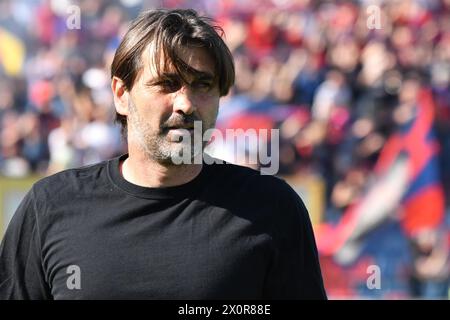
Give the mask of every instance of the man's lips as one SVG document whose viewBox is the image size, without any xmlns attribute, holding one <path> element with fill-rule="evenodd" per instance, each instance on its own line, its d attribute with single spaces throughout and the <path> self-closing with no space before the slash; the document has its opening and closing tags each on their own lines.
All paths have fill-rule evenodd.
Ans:
<svg viewBox="0 0 450 320">
<path fill-rule="evenodd" d="M 193 134 L 194 130 L 194 128 L 192 127 L 170 127 L 167 129 L 167 133 L 174 134 L 178 136 L 178 135 Z"/>
<path fill-rule="evenodd" d="M 181 127 L 169 127 L 168 130 L 173 130 L 180 129 L 191 130 L 195 128 L 193 126 L 185 127 L 179 126 Z"/>
<path fill-rule="evenodd" d="M 190 131 L 194 129 L 194 126 L 192 125 L 189 125 L 185 126 L 172 126 L 167 128 L 168 131 L 173 130 L 186 130 Z"/>
</svg>

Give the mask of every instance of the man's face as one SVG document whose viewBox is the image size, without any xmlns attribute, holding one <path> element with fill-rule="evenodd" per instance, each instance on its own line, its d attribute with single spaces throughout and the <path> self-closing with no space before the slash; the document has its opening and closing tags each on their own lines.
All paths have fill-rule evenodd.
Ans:
<svg viewBox="0 0 450 320">
<path fill-rule="evenodd" d="M 172 159 L 180 154 L 187 140 L 182 137 L 183 133 L 191 136 L 191 158 L 195 156 L 193 147 L 194 121 L 202 121 L 202 132 L 195 132 L 196 135 L 202 135 L 206 130 L 214 127 L 217 116 L 220 96 L 218 87 L 214 80 L 214 62 L 205 49 L 196 47 L 187 47 L 178 52 L 179 57 L 188 65 L 198 71 L 195 75 L 188 75 L 185 83 L 172 66 L 164 67 L 158 78 L 153 61 L 150 57 L 152 46 L 144 52 L 142 59 L 143 67 L 136 79 L 130 94 L 128 105 L 129 111 L 127 118 L 129 143 L 133 140 L 144 153 L 151 159 L 164 164 L 173 164 Z M 199 150 L 197 145 L 195 151 Z"/>
</svg>

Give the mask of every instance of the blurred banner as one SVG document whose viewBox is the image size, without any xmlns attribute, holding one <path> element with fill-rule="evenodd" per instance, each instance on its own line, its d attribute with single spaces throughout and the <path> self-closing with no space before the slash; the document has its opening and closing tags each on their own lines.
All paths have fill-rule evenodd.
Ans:
<svg viewBox="0 0 450 320">
<path fill-rule="evenodd" d="M 443 223 L 444 213 L 444 194 L 439 178 L 439 169 L 437 159 L 439 148 L 432 128 L 434 117 L 434 108 L 430 91 L 422 90 L 419 94 L 417 103 L 413 118 L 400 127 L 398 131 L 389 138 L 382 151 L 374 171 L 374 181 L 363 197 L 348 209 L 344 214 L 340 222 L 335 226 L 324 226 L 318 235 L 318 243 L 319 251 L 325 255 L 335 255 L 338 261 L 348 264 L 356 259 L 361 248 L 360 243 L 364 236 L 374 228 L 388 218 L 399 219 L 407 235 L 411 237 L 423 230 L 438 228 Z"/>
<path fill-rule="evenodd" d="M 400 262 L 398 257 L 391 257 L 390 264 L 396 271 L 388 283 L 392 284 L 401 281 L 407 284 L 409 270 L 405 269 L 406 261 L 415 258 L 410 243 L 420 242 L 424 235 L 429 238 L 430 231 L 438 239 L 439 232 L 444 226 L 445 202 L 443 188 L 441 184 L 437 158 L 439 149 L 433 129 L 434 107 L 430 90 L 421 90 L 411 119 L 403 124 L 388 140 L 383 148 L 375 168 L 372 182 L 363 196 L 345 211 L 341 219 L 335 226 L 323 224 L 318 227 L 317 237 L 318 247 L 326 273 L 325 277 L 330 277 L 335 280 L 329 280 L 328 285 L 334 286 L 335 294 L 353 294 L 354 283 L 367 277 L 367 268 L 373 264 L 378 265 L 377 255 L 384 254 L 383 260 L 390 256 L 383 251 L 387 248 L 381 244 L 391 237 L 401 251 L 406 254 L 406 260 Z M 446 232 L 441 240 L 442 253 L 438 253 L 443 263 L 436 268 L 436 274 L 446 274 L 448 255 Z M 351 275 L 352 282 L 340 283 L 335 279 L 344 278 L 346 273 Z M 428 247 L 426 255 L 431 256 L 433 250 Z M 375 248 L 375 252 L 368 253 L 367 247 Z M 398 274 L 403 268 L 403 278 Z M 396 230 L 390 233 L 388 228 Z M 414 261 L 411 269 L 415 268 Z M 335 276 L 330 275 L 331 270 Z"/>
<path fill-rule="evenodd" d="M 26 50 L 25 45 L 21 39 L 0 26 L 0 63 L 1 67 L 4 71 L 7 76 L 16 76 L 22 73 L 23 65 L 25 60 Z"/>
<path fill-rule="evenodd" d="M 317 176 L 313 175 L 295 175 L 291 176 L 287 176 L 282 178 L 297 192 L 304 202 L 308 210 L 314 228 L 320 224 L 323 220 L 324 209 L 325 199 L 325 185 L 323 179 Z"/>
</svg>

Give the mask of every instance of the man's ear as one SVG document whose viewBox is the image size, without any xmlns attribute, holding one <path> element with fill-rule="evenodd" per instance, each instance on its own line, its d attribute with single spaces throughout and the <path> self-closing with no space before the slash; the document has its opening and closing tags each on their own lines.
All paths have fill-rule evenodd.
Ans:
<svg viewBox="0 0 450 320">
<path fill-rule="evenodd" d="M 123 81 L 119 78 L 115 76 L 114 76 L 111 81 L 111 86 L 114 98 L 114 102 L 115 108 L 118 114 L 125 116 L 128 116 L 128 107 L 129 91 L 127 90 L 125 85 Z"/>
</svg>

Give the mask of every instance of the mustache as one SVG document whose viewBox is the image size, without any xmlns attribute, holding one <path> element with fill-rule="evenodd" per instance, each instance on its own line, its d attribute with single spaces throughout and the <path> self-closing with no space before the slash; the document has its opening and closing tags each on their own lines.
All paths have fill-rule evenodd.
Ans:
<svg viewBox="0 0 450 320">
<path fill-rule="evenodd" d="M 201 121 L 201 119 L 197 116 L 193 114 L 175 114 L 172 116 L 163 123 L 160 127 L 162 132 L 166 132 L 167 131 L 171 128 L 177 128 L 194 127 L 194 122 L 197 121 Z"/>
</svg>

